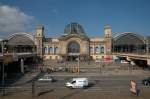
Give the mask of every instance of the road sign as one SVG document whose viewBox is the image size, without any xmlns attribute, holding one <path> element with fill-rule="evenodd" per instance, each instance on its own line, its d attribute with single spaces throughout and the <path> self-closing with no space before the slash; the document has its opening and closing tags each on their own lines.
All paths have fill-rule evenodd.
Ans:
<svg viewBox="0 0 150 99">
<path fill-rule="evenodd" d="M 13 58 L 12 55 L 7 54 L 5 55 L 4 56 L 4 60 L 3 60 L 5 65 L 9 64 L 9 63 L 13 62 Z"/>
<path fill-rule="evenodd" d="M 136 93 L 137 91 L 137 83 L 136 82 L 132 80 L 130 83 L 131 83 L 131 87 L 130 90 L 131 92 Z"/>
</svg>

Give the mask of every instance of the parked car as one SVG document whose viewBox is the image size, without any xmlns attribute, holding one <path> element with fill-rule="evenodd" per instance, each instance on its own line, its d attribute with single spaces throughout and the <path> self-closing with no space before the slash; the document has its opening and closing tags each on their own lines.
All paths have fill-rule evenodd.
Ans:
<svg viewBox="0 0 150 99">
<path fill-rule="evenodd" d="M 47 75 L 47 74 L 43 76 L 38 79 L 38 81 L 47 81 L 54 82 L 55 81 L 53 77 L 51 75 Z"/>
<path fill-rule="evenodd" d="M 73 78 L 71 81 L 66 83 L 66 87 L 73 88 L 84 88 L 88 87 L 88 79 L 86 78 Z"/>
<path fill-rule="evenodd" d="M 143 85 L 147 86 L 149 85 L 150 87 L 150 77 L 147 78 L 142 80 L 142 84 L 145 84 Z"/>
</svg>

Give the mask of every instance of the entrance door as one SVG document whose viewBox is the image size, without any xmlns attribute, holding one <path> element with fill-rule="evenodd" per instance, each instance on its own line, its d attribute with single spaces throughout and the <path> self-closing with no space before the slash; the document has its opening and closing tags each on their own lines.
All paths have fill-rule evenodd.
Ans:
<svg viewBox="0 0 150 99">
<path fill-rule="evenodd" d="M 67 60 L 70 61 L 76 61 L 76 60 L 80 54 L 80 46 L 77 42 L 73 41 L 69 43 L 68 46 L 67 50 L 68 54 Z"/>
<path fill-rule="evenodd" d="M 69 61 L 76 61 L 78 57 L 79 56 L 68 56 L 67 59 Z"/>
</svg>

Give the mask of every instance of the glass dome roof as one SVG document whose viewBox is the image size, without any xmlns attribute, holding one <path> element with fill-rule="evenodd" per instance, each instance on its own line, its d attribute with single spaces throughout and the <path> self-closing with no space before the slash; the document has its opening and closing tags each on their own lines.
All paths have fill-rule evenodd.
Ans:
<svg viewBox="0 0 150 99">
<path fill-rule="evenodd" d="M 64 32 L 64 34 L 85 34 L 83 27 L 79 24 L 75 22 L 69 24 L 65 27 Z"/>
</svg>

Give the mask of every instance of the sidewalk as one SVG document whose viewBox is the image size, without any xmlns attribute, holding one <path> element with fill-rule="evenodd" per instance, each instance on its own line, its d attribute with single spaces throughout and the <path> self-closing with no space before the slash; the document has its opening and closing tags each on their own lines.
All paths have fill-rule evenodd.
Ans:
<svg viewBox="0 0 150 99">
<path fill-rule="evenodd" d="M 103 69 L 100 73 L 100 71 L 95 73 L 94 72 L 90 73 L 92 72 L 80 72 L 79 74 L 77 73 L 61 72 L 57 72 L 49 73 L 53 76 L 107 76 L 112 75 L 117 76 L 121 75 L 119 76 L 128 76 L 129 75 L 136 76 L 140 75 L 145 76 L 150 76 L 150 71 L 136 70 L 131 70 L 133 71 L 129 70 L 122 70 L 108 71 L 103 71 Z"/>
</svg>

